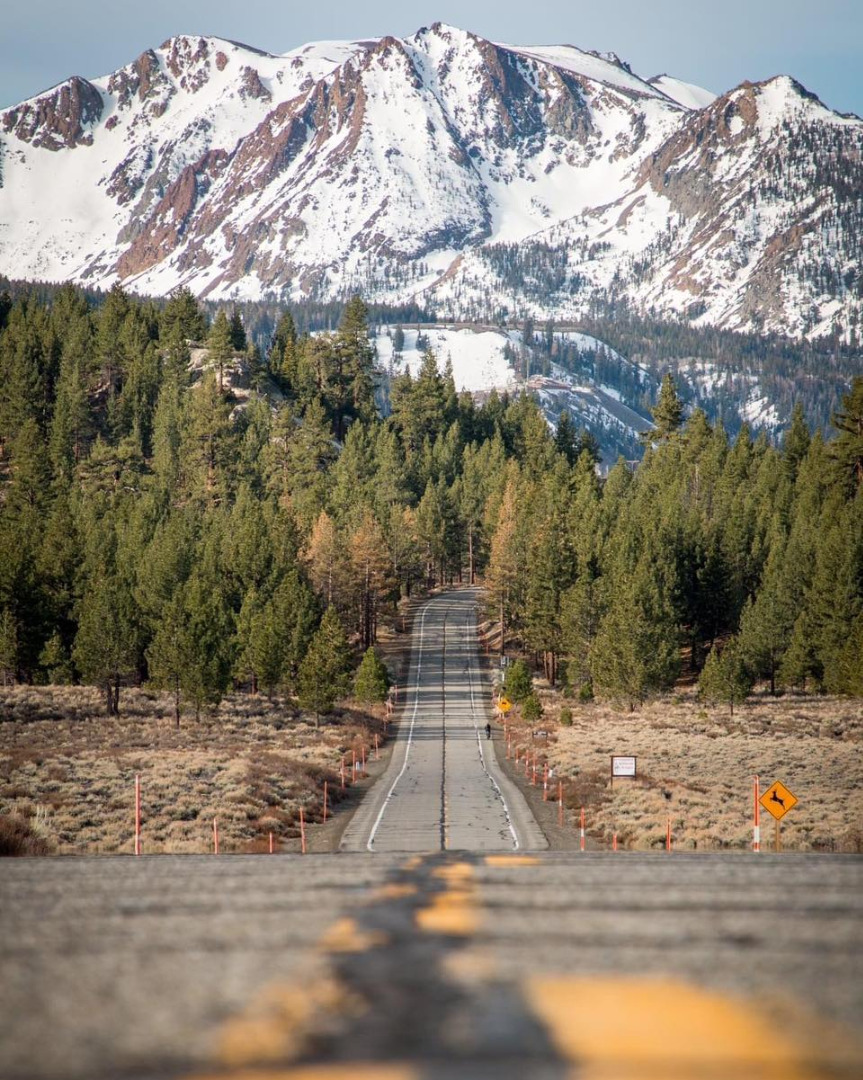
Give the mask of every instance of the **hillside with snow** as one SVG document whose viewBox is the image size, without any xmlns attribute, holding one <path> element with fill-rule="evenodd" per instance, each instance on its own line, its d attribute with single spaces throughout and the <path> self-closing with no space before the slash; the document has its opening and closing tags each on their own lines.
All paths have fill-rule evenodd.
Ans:
<svg viewBox="0 0 863 1080">
<path fill-rule="evenodd" d="M 717 95 L 667 75 L 644 79 L 613 54 L 601 55 L 570 46 L 505 46 L 439 23 L 409 37 L 313 43 L 279 57 L 217 38 L 176 37 L 102 79 L 73 78 L 0 114 L 0 273 L 16 279 L 76 282 L 161 295 L 182 284 L 213 300 L 324 301 L 360 291 L 370 301 L 419 304 L 445 318 L 484 322 L 524 318 L 568 320 L 622 304 L 632 311 L 734 329 L 856 341 L 863 304 L 861 194 L 863 187 L 863 121 L 834 114 L 788 76 Z"/>
</svg>

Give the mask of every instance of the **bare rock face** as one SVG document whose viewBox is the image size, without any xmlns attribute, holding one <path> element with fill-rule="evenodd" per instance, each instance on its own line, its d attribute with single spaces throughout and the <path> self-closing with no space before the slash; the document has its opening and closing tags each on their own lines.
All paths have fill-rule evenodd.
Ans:
<svg viewBox="0 0 863 1080">
<path fill-rule="evenodd" d="M 184 234 L 195 209 L 223 168 L 228 156 L 223 151 L 214 151 L 207 154 L 194 164 L 187 166 L 156 205 L 151 216 L 118 262 L 117 269 L 122 278 L 142 272 L 157 263 L 167 254 L 174 251 Z"/>
<path fill-rule="evenodd" d="M 245 65 L 242 70 L 242 84 L 239 92 L 242 97 L 269 101 L 273 98 L 262 82 L 258 71 L 250 65 Z"/>
<path fill-rule="evenodd" d="M 103 98 L 98 88 L 83 78 L 74 76 L 54 89 L 3 114 L 3 129 L 7 134 L 12 133 L 20 140 L 39 148 L 55 151 L 80 145 L 91 145 L 93 140 L 91 129 L 101 118 L 103 110 Z"/>
</svg>

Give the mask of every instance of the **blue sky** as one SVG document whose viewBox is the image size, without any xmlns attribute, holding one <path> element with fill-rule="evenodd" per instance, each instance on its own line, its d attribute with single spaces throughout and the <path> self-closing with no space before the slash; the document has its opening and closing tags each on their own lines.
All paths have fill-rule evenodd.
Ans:
<svg viewBox="0 0 863 1080">
<path fill-rule="evenodd" d="M 644 77 L 665 72 L 721 93 L 747 78 L 754 81 L 782 72 L 795 76 L 834 109 L 863 114 L 863 0 L 611 0 L 382 0 L 303 2 L 281 0 L 27 0 L 4 12 L 0 40 L 0 108 L 11 105 L 74 74 L 95 77 L 125 65 L 143 51 L 178 33 L 216 34 L 279 53 L 314 39 L 408 34 L 439 19 L 496 40 L 522 44 L 570 43 L 583 48 L 616 52 Z"/>
</svg>

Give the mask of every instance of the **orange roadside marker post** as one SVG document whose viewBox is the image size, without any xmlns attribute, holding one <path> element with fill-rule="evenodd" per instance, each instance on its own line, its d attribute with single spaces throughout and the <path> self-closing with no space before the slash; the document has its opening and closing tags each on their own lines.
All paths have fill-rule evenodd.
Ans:
<svg viewBox="0 0 863 1080">
<path fill-rule="evenodd" d="M 134 847 L 134 853 L 137 857 L 141 855 L 141 793 L 140 776 L 136 773 L 135 780 L 135 824 Z"/>
<path fill-rule="evenodd" d="M 760 852 L 760 809 L 759 776 L 755 774 L 754 781 L 754 816 L 753 837 L 752 852 Z"/>
<path fill-rule="evenodd" d="M 269 853 L 271 856 L 274 852 L 274 840 L 272 830 L 269 833 Z"/>
<path fill-rule="evenodd" d="M 325 779 L 324 783 L 323 798 L 323 821 L 325 824 L 327 820 L 328 802 L 328 783 Z"/>
<path fill-rule="evenodd" d="M 559 780 L 558 787 L 558 823 L 561 828 L 564 823 L 563 791 L 562 788 L 562 780 Z"/>
<path fill-rule="evenodd" d="M 580 810 L 580 851 L 585 853 L 585 810 L 583 805 Z"/>
<path fill-rule="evenodd" d="M 548 763 L 546 762 L 544 766 L 543 779 L 543 801 L 546 802 L 548 801 L 548 778 L 549 772 Z"/>
<path fill-rule="evenodd" d="M 361 749 L 361 776 L 366 777 L 366 749 L 364 744 Z"/>
<path fill-rule="evenodd" d="M 305 827 L 304 808 L 300 807 L 300 822 L 301 844 L 301 852 L 304 856 L 306 853 L 306 838 Z"/>
<path fill-rule="evenodd" d="M 667 819 L 666 842 L 666 851 L 670 852 L 672 848 L 671 820 L 669 816 Z"/>
<path fill-rule="evenodd" d="M 340 785 L 342 790 L 344 790 L 346 786 L 345 767 L 345 758 L 343 754 L 342 756 L 340 770 Z"/>
<path fill-rule="evenodd" d="M 214 848 L 213 853 L 218 856 L 219 853 L 219 844 L 218 823 L 215 817 L 213 820 L 213 838 Z"/>
<path fill-rule="evenodd" d="M 617 832 L 613 832 L 613 841 L 612 848 L 614 852 L 618 852 L 618 836 Z"/>
</svg>

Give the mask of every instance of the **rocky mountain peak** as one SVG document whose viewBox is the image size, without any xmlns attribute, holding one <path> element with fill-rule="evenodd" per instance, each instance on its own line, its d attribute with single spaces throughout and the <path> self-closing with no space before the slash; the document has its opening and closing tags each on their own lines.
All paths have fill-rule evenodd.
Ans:
<svg viewBox="0 0 863 1080">
<path fill-rule="evenodd" d="M 2 130 L 20 141 L 45 150 L 55 151 L 80 145 L 93 145 L 92 127 L 101 119 L 104 105 L 102 94 L 96 86 L 79 76 L 74 76 L 54 88 L 2 114 Z"/>
</svg>

